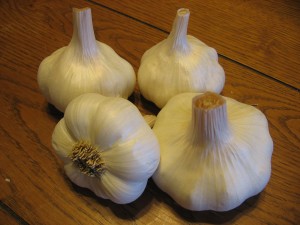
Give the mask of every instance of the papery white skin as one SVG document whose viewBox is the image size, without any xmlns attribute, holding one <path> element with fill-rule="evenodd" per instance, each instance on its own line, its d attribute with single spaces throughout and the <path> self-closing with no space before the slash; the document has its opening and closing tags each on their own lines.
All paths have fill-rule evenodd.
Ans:
<svg viewBox="0 0 300 225">
<path fill-rule="evenodd" d="M 225 74 L 223 69 L 218 62 L 218 56 L 216 50 L 208 46 L 196 38 L 187 34 L 187 29 L 189 17 L 189 9 L 179 9 L 170 34 L 167 38 L 154 46 L 145 52 L 141 60 L 141 64 L 138 73 L 138 85 L 143 96 L 147 99 L 153 102 L 161 109 L 169 99 L 177 94 L 187 92 L 200 92 L 211 91 L 217 93 L 222 91 L 225 81 Z"/>
<path fill-rule="evenodd" d="M 52 138 L 52 145 L 59 157 L 63 160 L 66 173 L 69 178 L 76 184 L 82 187 L 89 188 L 98 196 L 105 199 L 109 199 L 116 203 L 125 204 L 133 201 L 139 197 L 145 189 L 148 178 L 152 176 L 158 165 L 159 161 L 159 147 L 157 139 L 151 129 L 145 121 L 136 107 L 129 101 L 121 98 L 111 97 L 105 97 L 98 94 L 84 94 L 71 101 L 65 112 L 64 118 L 59 121 L 55 128 Z M 88 142 L 97 147 L 101 154 L 106 170 L 100 177 L 92 177 L 82 173 L 73 161 L 69 157 L 73 147 L 77 142 L 82 140 Z"/>
<path fill-rule="evenodd" d="M 60 48 L 42 61 L 39 67 L 38 74 L 38 83 L 41 90 L 46 99 L 58 109 L 63 112 L 70 101 L 76 97 L 84 93 L 99 93 L 106 96 L 111 96 L 127 98 L 131 95 L 134 89 L 136 81 L 135 73 L 131 65 L 117 54 L 112 48 L 107 45 L 96 40 L 93 28 L 91 11 L 88 7 L 81 10 L 73 9 L 73 17 L 74 29 L 72 39 L 68 46 Z"/>
<path fill-rule="evenodd" d="M 151 128 L 153 128 L 154 125 L 156 120 L 156 116 L 154 115 L 144 115 L 143 117 L 146 122 L 150 127 Z"/>
<path fill-rule="evenodd" d="M 224 97 L 227 103 L 227 110 L 229 130 L 221 137 L 222 141 L 218 142 L 216 140 L 208 144 L 201 142 L 195 143 L 192 133 L 194 131 L 192 127 L 192 98 L 200 94 L 194 93 L 185 93 L 173 97 L 159 113 L 155 124 L 153 130 L 159 141 L 161 152 L 161 160 L 158 168 L 153 178 L 158 187 L 168 194 L 179 204 L 183 207 L 192 210 L 200 211 L 205 210 L 226 211 L 234 208 L 238 206 L 248 198 L 257 194 L 263 190 L 270 179 L 271 169 L 271 159 L 273 148 L 273 142 L 270 136 L 268 128 L 268 124 L 264 114 L 254 107 L 239 102 L 233 99 Z"/>
</svg>

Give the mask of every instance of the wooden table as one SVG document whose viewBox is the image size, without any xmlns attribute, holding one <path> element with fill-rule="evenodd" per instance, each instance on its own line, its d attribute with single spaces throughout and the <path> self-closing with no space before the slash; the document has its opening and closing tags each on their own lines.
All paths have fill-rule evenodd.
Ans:
<svg viewBox="0 0 300 225">
<path fill-rule="evenodd" d="M 300 94 L 300 5 L 299 1 L 287 0 L 276 1 L 264 0 L 185 1 L 181 0 L 157 1 L 139 1 L 125 0 L 121 1 L 99 0 L 88 1 L 78 0 L 66 1 L 54 0 L 50 1 L 42 0 L 9 0 L 0 2 L 1 20 L 0 46 L 1 50 L 0 60 L 1 64 L 0 83 L 1 96 L 0 125 L 0 224 L 44 224 L 196 224 L 300 224 L 300 149 Z M 226 212 L 192 212 L 179 207 L 150 180 L 144 193 L 139 199 L 129 205 L 120 205 L 98 198 L 90 191 L 73 185 L 64 173 L 61 162 L 55 154 L 51 144 L 51 137 L 54 126 L 64 115 L 50 106 L 40 92 L 37 83 L 37 70 L 41 60 L 57 49 L 68 44 L 72 34 L 72 7 L 92 7 L 95 34 L 98 40 L 109 45 L 122 57 L 129 61 L 137 72 L 142 54 L 149 48 L 166 37 L 169 32 L 177 9 L 183 7 L 189 8 L 191 12 L 189 27 L 189 33 L 216 49 L 219 54 L 219 60 L 226 73 L 226 83 L 222 94 L 254 106 L 264 112 L 268 119 L 270 132 L 274 142 L 271 179 L 262 193 L 249 199 L 236 209 Z M 157 113 L 158 109 L 142 98 L 137 89 L 131 99 L 143 113 Z"/>
</svg>

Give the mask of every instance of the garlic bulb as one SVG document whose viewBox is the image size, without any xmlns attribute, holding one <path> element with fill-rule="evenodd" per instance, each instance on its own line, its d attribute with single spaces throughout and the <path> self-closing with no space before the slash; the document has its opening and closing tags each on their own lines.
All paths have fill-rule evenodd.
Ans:
<svg viewBox="0 0 300 225">
<path fill-rule="evenodd" d="M 153 177 L 156 184 L 179 204 L 185 208 L 198 211 L 205 210 L 225 211 L 235 208 L 248 198 L 261 192 L 269 181 L 271 170 L 271 159 L 273 148 L 273 143 L 268 130 L 268 124 L 264 114 L 254 107 L 239 102 L 213 93 L 208 92 L 204 94 L 190 93 L 180 94 L 172 98 L 159 113 L 153 129 L 159 141 L 161 152 L 161 160 L 158 168 Z"/>
<path fill-rule="evenodd" d="M 135 73 L 131 65 L 123 59 L 110 47 L 103 43 L 96 41 L 93 28 L 91 12 L 90 8 L 73 9 L 73 23 L 74 27 L 72 39 L 68 46 L 60 48 L 41 62 L 38 72 L 38 83 L 41 90 L 46 99 L 58 109 L 63 112 L 70 101 L 76 97 L 84 93 L 99 93 L 106 96 L 116 96 L 126 98 L 131 95 L 134 89 L 136 80 Z"/>
<path fill-rule="evenodd" d="M 94 93 L 88 93 L 75 98 L 67 107 L 64 116 L 55 127 L 52 138 L 52 145 L 59 157 L 63 160 L 65 172 L 72 182 L 82 187 L 88 188 L 93 191 L 96 195 L 105 199 L 109 199 L 116 203 L 125 204 L 133 201 L 141 195 L 145 188 L 148 178 L 152 176 L 158 165 L 160 156 L 158 142 L 156 137 L 136 107 L 126 99 L 113 97 L 107 97 Z"/>
<path fill-rule="evenodd" d="M 190 13 L 188 9 L 179 9 L 168 38 L 157 44 L 145 52 L 142 58 L 140 67 L 138 71 L 138 85 L 143 96 L 147 99 L 153 102 L 161 109 L 169 99 L 177 94 L 187 92 L 201 92 L 210 91 L 220 93 L 223 88 L 225 80 L 225 74 L 223 69 L 218 62 L 218 56 L 216 50 L 208 46 L 196 38 L 187 34 L 188 21 Z"/>
</svg>

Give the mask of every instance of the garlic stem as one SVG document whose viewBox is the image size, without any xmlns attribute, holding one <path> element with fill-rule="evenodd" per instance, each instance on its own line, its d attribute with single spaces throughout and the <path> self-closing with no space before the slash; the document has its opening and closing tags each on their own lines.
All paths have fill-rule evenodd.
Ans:
<svg viewBox="0 0 300 225">
<path fill-rule="evenodd" d="M 189 9 L 182 8 L 177 11 L 177 13 L 176 18 L 175 18 L 172 29 L 168 37 L 168 38 L 171 42 L 171 51 L 178 51 L 182 53 L 186 53 L 190 51 L 190 47 L 187 40 L 187 31 L 189 19 L 190 12 Z"/>
<path fill-rule="evenodd" d="M 72 39 L 69 45 L 70 46 L 74 47 L 74 54 L 80 56 L 84 59 L 88 59 L 98 54 L 98 50 L 97 43 L 94 32 L 92 20 L 91 9 L 89 8 L 85 8 L 81 9 L 73 8 L 73 34 Z"/>
<path fill-rule="evenodd" d="M 226 103 L 225 99 L 221 96 L 217 94 L 211 92 L 207 92 L 193 98 L 192 103 L 192 136 L 194 143 L 205 145 L 216 144 L 224 143 L 230 136 L 230 130 L 228 120 Z"/>
</svg>

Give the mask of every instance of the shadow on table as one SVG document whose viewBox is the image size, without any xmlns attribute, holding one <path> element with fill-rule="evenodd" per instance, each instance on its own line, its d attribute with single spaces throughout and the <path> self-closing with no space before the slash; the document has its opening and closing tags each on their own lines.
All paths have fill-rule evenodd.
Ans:
<svg viewBox="0 0 300 225">
<path fill-rule="evenodd" d="M 48 103 L 47 106 L 46 110 L 48 114 L 52 116 L 55 121 L 58 122 L 59 120 L 63 118 L 64 114 L 64 113 L 61 112 L 52 105 L 53 104 Z"/>
<path fill-rule="evenodd" d="M 96 201 L 104 207 L 109 208 L 113 214 L 114 214 L 119 218 L 126 220 L 136 220 L 140 218 L 149 211 L 154 201 L 164 204 L 169 206 L 170 210 L 174 212 L 175 214 L 188 223 L 203 223 L 220 224 L 228 222 L 232 223 L 235 219 L 236 220 L 245 213 L 254 209 L 256 205 L 260 195 L 253 196 L 247 200 L 240 206 L 232 210 L 224 212 L 218 212 L 210 210 L 197 212 L 185 209 L 180 206 L 170 197 L 165 193 L 160 190 L 154 183 L 151 179 L 150 179 L 146 188 L 144 192 L 138 199 L 133 202 L 129 204 L 122 205 L 114 203 L 110 200 L 106 200 L 96 196 L 93 192 L 87 189 L 76 186 L 78 185 L 72 184 L 75 191 L 87 197 L 95 199 Z"/>
<path fill-rule="evenodd" d="M 229 211 L 223 212 L 217 212 L 212 210 L 200 211 L 194 211 L 188 210 L 182 207 L 175 202 L 172 198 L 162 191 L 152 182 L 151 187 L 155 195 L 157 201 L 162 202 L 166 204 L 179 216 L 186 221 L 191 223 L 196 222 L 201 223 L 222 224 L 228 222 L 232 223 L 233 221 L 237 219 L 245 213 L 254 209 L 256 205 L 259 198 L 259 194 L 248 199 L 242 204 L 238 207 Z"/>
<path fill-rule="evenodd" d="M 127 204 L 118 204 L 111 201 L 107 199 L 103 199 L 95 195 L 91 190 L 77 186 L 77 185 L 70 182 L 74 190 L 81 195 L 82 195 L 91 199 L 93 199 L 104 207 L 109 208 L 112 213 L 119 218 L 126 220 L 133 220 L 137 219 L 141 217 L 146 213 L 147 213 L 151 205 L 151 203 L 154 198 L 153 194 L 149 191 L 147 186 L 143 193 L 138 199 L 131 203 Z M 68 179 L 67 176 L 66 179 Z"/>
</svg>

